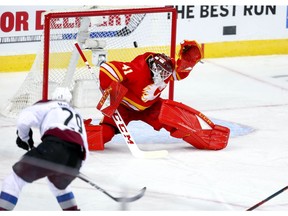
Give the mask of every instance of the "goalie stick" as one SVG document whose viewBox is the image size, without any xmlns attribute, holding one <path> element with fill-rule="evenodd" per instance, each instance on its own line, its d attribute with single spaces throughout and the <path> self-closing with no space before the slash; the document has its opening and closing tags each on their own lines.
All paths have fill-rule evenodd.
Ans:
<svg viewBox="0 0 288 216">
<path fill-rule="evenodd" d="M 165 150 L 147 151 L 142 151 L 137 145 L 135 141 L 128 130 L 128 129 L 120 114 L 117 109 L 116 109 L 112 117 L 115 122 L 127 145 L 133 156 L 137 158 L 151 159 L 152 158 L 162 158 L 167 156 L 169 151 Z M 75 45 L 82 59 L 90 72 L 97 83 L 98 86 L 100 84 L 99 83 L 95 73 L 93 71 L 84 54 L 82 50 L 77 42 L 75 42 Z"/>
</svg>

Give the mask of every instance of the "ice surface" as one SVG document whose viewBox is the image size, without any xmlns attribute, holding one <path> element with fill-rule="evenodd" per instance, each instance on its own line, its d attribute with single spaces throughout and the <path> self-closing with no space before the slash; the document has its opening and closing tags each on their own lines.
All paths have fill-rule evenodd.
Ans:
<svg viewBox="0 0 288 216">
<path fill-rule="evenodd" d="M 196 149 L 181 140 L 170 137 L 168 133 L 164 131 L 156 132 L 150 127 L 141 122 L 132 122 L 128 127 L 141 150 L 157 150 L 166 149 L 170 152 L 168 158 L 147 160 L 133 158 L 120 134 L 115 136 L 111 142 L 106 144 L 105 150 L 91 152 L 90 158 L 81 171 L 91 178 L 97 184 L 115 196 L 126 195 L 134 195 L 140 189 L 146 185 L 147 189 L 145 196 L 136 202 L 127 205 L 127 210 L 136 211 L 181 211 L 185 212 L 196 211 L 230 211 L 241 212 L 288 185 L 288 141 L 287 137 L 288 105 L 288 55 L 283 55 L 267 56 L 205 59 L 203 64 L 198 64 L 191 75 L 187 79 L 175 83 L 175 100 L 188 105 L 202 112 L 216 123 L 228 126 L 231 130 L 231 137 L 226 149 L 219 151 L 205 151 Z M 50 192 L 44 180 L 39 180 L 25 187 L 19 199 L 16 211 L 56 211 L 60 210 L 56 200 Z M 25 153 L 15 145 L 15 119 L 11 119 L 1 116 L 0 121 L 0 133 L 1 137 L 0 156 L 0 186 L 4 177 L 10 173 L 12 165 Z M 78 204 L 82 211 L 116 211 L 121 210 L 121 206 L 105 195 L 77 178 L 72 184 Z M 1 107 L 14 94 L 25 78 L 26 73 L 0 73 L 0 93 Z M 288 192 L 284 192 L 253 211 L 275 211 L 279 212 L 288 210 Z M 93 109 L 87 109 L 82 111 L 85 118 L 95 116 Z M 39 141 L 35 131 L 35 142 Z"/>
</svg>

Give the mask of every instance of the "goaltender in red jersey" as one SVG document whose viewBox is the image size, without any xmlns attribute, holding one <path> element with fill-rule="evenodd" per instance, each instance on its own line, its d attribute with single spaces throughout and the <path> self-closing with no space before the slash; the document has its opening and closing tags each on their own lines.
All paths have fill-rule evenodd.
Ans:
<svg viewBox="0 0 288 216">
<path fill-rule="evenodd" d="M 129 122 L 140 120 L 150 125 L 157 131 L 163 128 L 169 132 L 172 137 L 180 138 L 198 149 L 215 150 L 219 150 L 225 148 L 228 142 L 230 132 L 229 128 L 215 124 L 202 113 L 181 103 L 168 99 L 161 98 L 161 93 L 167 86 L 170 80 L 181 80 L 185 78 L 189 75 L 193 68 L 203 57 L 201 46 L 195 41 L 189 41 L 185 40 L 181 45 L 177 61 L 162 53 L 157 53 L 147 52 L 136 57 L 130 62 L 109 61 L 101 64 L 99 77 L 101 90 L 107 94 L 113 95 L 110 99 L 110 108 L 117 109 L 127 126 Z M 104 112 L 105 115 L 100 123 L 103 143 L 108 143 L 116 134 L 120 133 L 119 129 L 111 116 Z M 200 121 L 205 122 L 209 128 L 203 128 Z M 86 121 L 87 126 L 92 121 Z"/>
</svg>

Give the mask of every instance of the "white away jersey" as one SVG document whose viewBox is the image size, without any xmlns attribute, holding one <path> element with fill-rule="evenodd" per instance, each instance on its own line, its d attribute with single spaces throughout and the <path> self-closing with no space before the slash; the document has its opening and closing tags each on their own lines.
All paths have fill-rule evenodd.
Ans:
<svg viewBox="0 0 288 216">
<path fill-rule="evenodd" d="M 18 136 L 24 141 L 28 141 L 29 137 L 29 131 L 31 127 L 36 127 L 40 129 L 41 138 L 42 136 L 49 134 L 53 131 L 57 131 L 61 130 L 61 133 L 58 133 L 60 138 L 69 142 L 73 142 L 82 145 L 86 151 L 86 155 L 89 151 L 88 150 L 87 136 L 83 120 L 80 114 L 75 110 L 67 103 L 62 101 L 48 101 L 42 102 L 42 101 L 37 103 L 32 106 L 25 109 L 21 112 L 18 118 L 17 124 Z"/>
</svg>

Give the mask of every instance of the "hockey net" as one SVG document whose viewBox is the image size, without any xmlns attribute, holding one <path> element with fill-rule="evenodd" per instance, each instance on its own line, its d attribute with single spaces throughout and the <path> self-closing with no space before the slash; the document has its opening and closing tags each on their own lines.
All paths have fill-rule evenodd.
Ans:
<svg viewBox="0 0 288 216">
<path fill-rule="evenodd" d="M 101 95 L 96 83 L 87 67 L 83 62 L 74 46 L 75 42 L 79 43 L 95 73 L 99 73 L 99 66 L 103 60 L 110 61 L 114 60 L 119 61 L 129 61 L 146 51 L 164 53 L 170 56 L 175 56 L 176 36 L 176 13 L 175 9 L 171 7 L 113 8 L 108 9 L 96 7 L 92 7 L 87 10 L 88 7 L 77 10 L 57 11 L 46 12 L 43 17 L 44 19 L 44 29 L 40 48 L 33 65 L 25 80 L 16 93 L 8 102 L 8 104 L 2 112 L 5 116 L 16 117 L 22 109 L 42 99 L 45 100 L 49 99 L 54 89 L 59 86 L 63 87 L 68 87 L 73 96 L 72 102 L 75 107 L 95 107 L 100 99 Z M 169 92 L 173 92 L 173 87 L 170 86 Z"/>
</svg>

